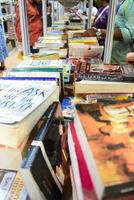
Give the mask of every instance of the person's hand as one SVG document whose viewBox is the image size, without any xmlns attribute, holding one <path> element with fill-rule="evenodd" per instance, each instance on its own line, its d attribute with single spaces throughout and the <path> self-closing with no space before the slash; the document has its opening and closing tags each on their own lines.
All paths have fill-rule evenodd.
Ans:
<svg viewBox="0 0 134 200">
<path fill-rule="evenodd" d="M 131 53 L 127 53 L 126 57 L 126 61 L 129 62 L 134 63 L 134 52 L 129 52 Z"/>
<path fill-rule="evenodd" d="M 73 37 L 84 37 L 83 33 L 79 32 L 75 33 L 73 33 Z"/>
<path fill-rule="evenodd" d="M 96 28 L 92 27 L 94 28 L 89 29 L 83 33 L 83 37 L 96 37 L 96 32 L 97 32 Z"/>
</svg>

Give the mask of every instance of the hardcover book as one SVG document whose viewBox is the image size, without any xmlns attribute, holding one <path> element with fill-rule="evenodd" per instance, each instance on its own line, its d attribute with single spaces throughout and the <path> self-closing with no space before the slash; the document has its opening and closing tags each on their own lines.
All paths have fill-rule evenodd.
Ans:
<svg viewBox="0 0 134 200">
<path fill-rule="evenodd" d="M 40 147 L 38 146 L 30 146 L 30 147 L 25 158 L 22 163 L 20 171 L 24 184 L 27 189 L 30 199 L 35 200 L 39 199 L 40 200 L 48 199 L 59 200 L 61 199 L 62 191 L 61 191 L 56 183 L 55 179 L 55 175 L 51 166 L 49 162 L 46 154 L 42 152 Z"/>
<path fill-rule="evenodd" d="M 59 98 L 59 91 L 58 86 L 46 85 L 33 85 L 35 84 L 30 85 L 23 83 L 23 85 L 15 85 L 7 88 L 0 92 L 0 129 L 4 134 L 0 134 L 0 144 L 3 145 L 16 148 L 21 144 L 24 139 L 28 137 L 31 131 L 35 125 L 44 113 L 45 111 L 52 102 L 58 100 Z"/>
<path fill-rule="evenodd" d="M 133 142 L 134 120 L 133 111 L 134 105 L 134 101 L 130 101 L 126 100 L 121 102 L 117 101 L 111 103 L 110 101 L 97 103 L 93 104 L 83 104 L 76 105 L 76 109 L 74 123 L 75 128 L 83 154 L 85 158 L 89 172 L 91 176 L 94 188 L 98 199 L 106 199 L 115 197 L 122 196 L 134 193 L 134 176 L 133 178 L 134 170 L 134 161 L 133 156 L 134 146 Z"/>
</svg>

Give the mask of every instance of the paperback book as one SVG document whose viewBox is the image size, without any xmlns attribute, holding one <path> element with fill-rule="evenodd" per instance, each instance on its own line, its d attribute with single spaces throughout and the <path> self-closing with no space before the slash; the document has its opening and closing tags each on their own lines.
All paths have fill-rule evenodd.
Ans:
<svg viewBox="0 0 134 200">
<path fill-rule="evenodd" d="M 134 193 L 134 180 L 133 175 L 134 171 L 133 148 L 133 139 L 134 119 L 133 115 L 134 101 L 130 100 L 127 100 L 118 102 L 120 101 L 111 102 L 109 101 L 105 102 L 101 102 L 93 104 L 83 104 L 76 105 L 76 109 L 74 121 L 74 124 L 77 135 L 89 172 L 91 176 L 94 188 L 98 199 L 107 199 L 111 198 L 120 197 Z"/>
<path fill-rule="evenodd" d="M 113 65 L 111 64 L 107 65 L 101 64 L 89 64 L 91 63 L 87 60 L 84 64 L 83 62 L 79 63 L 79 64 L 76 71 L 76 81 L 84 80 L 95 81 L 103 81 L 120 82 L 134 82 L 134 69 L 132 65 L 128 64 L 116 65 L 118 64 Z"/>
<path fill-rule="evenodd" d="M 22 68 L 20 67 L 24 68 L 24 67 L 28 68 L 32 67 L 30 68 L 37 68 L 35 67 L 42 68 L 63 68 L 63 60 L 24 60 L 26 61 L 22 61 L 19 65 L 17 65 L 18 68 Z"/>
<path fill-rule="evenodd" d="M 66 149 L 67 143 L 65 139 L 66 139 L 65 129 L 64 124 L 64 119 L 62 114 L 61 107 L 59 102 L 53 102 L 49 107 L 46 112 L 44 121 L 40 129 L 37 133 L 32 143 L 32 145 L 37 145 L 41 144 L 41 150 L 46 152 L 47 155 L 53 169 L 58 179 L 63 186 L 64 181 L 64 177 L 66 172 L 67 162 L 67 153 Z"/>
<path fill-rule="evenodd" d="M 38 121 L 44 113 L 45 111 L 52 102 L 58 100 L 59 98 L 59 90 L 58 86 L 48 85 L 38 85 L 34 84 L 30 85 L 26 84 L 23 81 L 23 85 L 14 85 L 5 89 L 0 92 L 0 126 L 1 132 L 5 133 L 0 135 L 0 144 L 8 146 L 17 148 L 28 135 Z"/>
<path fill-rule="evenodd" d="M 25 158 L 22 163 L 20 171 L 21 173 L 22 178 L 24 182 L 24 184 L 27 189 L 30 199 L 39 199 L 41 200 L 48 199 L 61 200 L 62 190 L 60 190 L 55 180 L 55 175 L 51 166 L 49 162 L 46 154 L 42 152 L 40 147 L 38 146 L 30 146 L 30 147 Z"/>
</svg>

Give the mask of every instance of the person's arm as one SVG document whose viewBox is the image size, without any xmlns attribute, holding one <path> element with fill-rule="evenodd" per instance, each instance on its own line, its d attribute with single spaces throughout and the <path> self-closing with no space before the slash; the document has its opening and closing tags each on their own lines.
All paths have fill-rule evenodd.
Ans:
<svg viewBox="0 0 134 200">
<path fill-rule="evenodd" d="M 127 53 L 126 57 L 126 61 L 129 62 L 134 63 L 134 52 L 129 52 L 131 53 Z"/>
<path fill-rule="evenodd" d="M 83 36 L 88 37 L 96 37 L 97 36 L 97 32 L 100 31 L 100 37 L 99 35 L 98 39 L 105 39 L 106 35 L 106 29 L 97 29 L 93 27 L 94 28 L 92 28 L 88 30 L 83 33 Z M 114 37 L 113 35 L 114 40 L 120 41 L 124 40 L 123 39 L 122 35 L 121 30 L 116 28 L 115 30 L 114 28 Z"/>
</svg>

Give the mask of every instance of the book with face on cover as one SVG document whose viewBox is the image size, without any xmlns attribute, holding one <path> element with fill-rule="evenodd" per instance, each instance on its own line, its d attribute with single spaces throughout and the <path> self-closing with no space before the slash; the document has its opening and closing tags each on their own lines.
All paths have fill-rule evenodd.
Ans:
<svg viewBox="0 0 134 200">
<path fill-rule="evenodd" d="M 95 191 L 98 199 L 107 199 L 111 198 L 120 197 L 134 193 L 134 175 L 134 161 L 133 157 L 134 145 L 133 135 L 134 129 L 134 114 L 133 116 L 134 108 L 134 101 L 130 100 L 119 101 L 111 102 L 110 101 L 97 103 L 93 104 L 83 104 L 76 105 L 76 109 L 74 123 L 75 128 L 79 142 L 87 164 L 88 169 L 90 173 Z"/>
<path fill-rule="evenodd" d="M 31 131 L 35 125 L 44 113 L 45 111 L 52 102 L 59 99 L 59 88 L 58 86 L 48 85 L 36 85 L 32 84 L 32 85 L 25 84 L 25 81 L 24 84 L 18 85 L 14 85 L 5 89 L 1 91 L 0 96 L 0 128 L 1 132 L 4 132 L 4 134 L 0 134 L 0 144 L 3 145 L 16 148 L 21 144 L 24 139 L 28 137 Z"/>
</svg>

